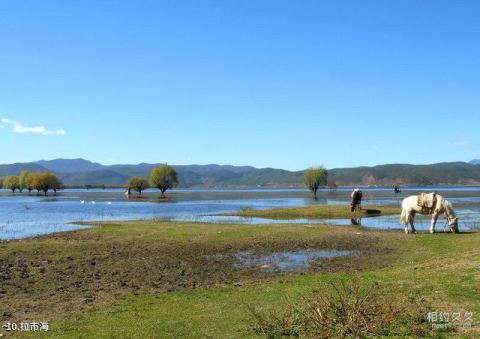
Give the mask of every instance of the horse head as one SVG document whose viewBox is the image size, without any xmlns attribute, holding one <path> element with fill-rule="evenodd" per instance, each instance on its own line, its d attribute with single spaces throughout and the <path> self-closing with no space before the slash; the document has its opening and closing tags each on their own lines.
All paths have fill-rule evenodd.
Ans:
<svg viewBox="0 0 480 339">
<path fill-rule="evenodd" d="M 458 225 L 458 219 L 459 218 L 455 217 L 450 220 L 449 220 L 448 224 L 450 227 L 453 233 L 457 233 L 459 232 Z"/>
</svg>

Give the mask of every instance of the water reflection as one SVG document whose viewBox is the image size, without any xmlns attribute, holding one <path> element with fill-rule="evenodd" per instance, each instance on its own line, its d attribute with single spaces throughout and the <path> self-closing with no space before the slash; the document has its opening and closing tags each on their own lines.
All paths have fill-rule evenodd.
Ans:
<svg viewBox="0 0 480 339">
<path fill-rule="evenodd" d="M 351 218 L 350 221 L 352 226 L 361 226 L 361 224 L 362 218 Z"/>
</svg>

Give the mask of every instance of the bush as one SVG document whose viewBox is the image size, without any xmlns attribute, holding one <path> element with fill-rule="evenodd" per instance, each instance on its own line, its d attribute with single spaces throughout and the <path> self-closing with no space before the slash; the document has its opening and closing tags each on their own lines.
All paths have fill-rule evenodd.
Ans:
<svg viewBox="0 0 480 339">
<path fill-rule="evenodd" d="M 340 338 L 356 338 L 373 337 L 389 335 L 400 336 L 428 336 L 429 330 L 425 317 L 427 307 L 409 300 L 397 300 L 380 293 L 379 285 L 362 286 L 356 279 L 346 283 L 337 284 L 331 283 L 327 287 L 320 290 L 315 290 L 311 296 L 302 298 L 299 304 L 288 303 L 284 310 L 263 314 L 250 306 L 251 312 L 255 320 L 253 328 L 256 333 L 264 335 L 268 338 L 291 337 Z"/>
<path fill-rule="evenodd" d="M 263 334 L 269 339 L 285 337 L 299 337 L 305 330 L 305 321 L 303 313 L 294 304 L 288 303 L 286 309 L 278 313 L 272 312 L 268 314 L 263 314 L 259 312 L 253 307 L 249 307 L 249 310 L 256 320 L 256 323 L 253 328 L 256 334 Z"/>
</svg>

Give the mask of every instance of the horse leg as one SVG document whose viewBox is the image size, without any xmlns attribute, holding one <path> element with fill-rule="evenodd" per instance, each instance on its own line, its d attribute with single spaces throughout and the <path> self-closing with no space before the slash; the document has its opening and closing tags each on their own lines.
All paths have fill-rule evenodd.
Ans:
<svg viewBox="0 0 480 339">
<path fill-rule="evenodd" d="M 412 233 L 415 233 L 415 229 L 413 223 L 413 215 L 410 211 L 409 213 L 408 211 L 407 218 L 405 225 L 405 233 L 408 234 L 408 225 L 410 224 L 412 229 Z"/>
<path fill-rule="evenodd" d="M 435 233 L 435 227 L 438 217 L 438 213 L 434 212 L 432 215 L 431 227 L 430 228 L 430 233 Z"/>
<path fill-rule="evenodd" d="M 415 214 L 414 213 L 409 215 L 409 219 L 410 225 L 412 229 L 412 233 L 415 234 L 416 232 L 416 230 L 414 224 L 414 218 Z"/>
</svg>

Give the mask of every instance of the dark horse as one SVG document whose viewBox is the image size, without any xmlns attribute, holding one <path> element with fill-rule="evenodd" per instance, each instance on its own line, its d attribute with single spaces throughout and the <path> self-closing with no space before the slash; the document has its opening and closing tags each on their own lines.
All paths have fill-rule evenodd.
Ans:
<svg viewBox="0 0 480 339">
<path fill-rule="evenodd" d="M 352 191 L 351 198 L 351 212 L 358 211 L 356 210 L 361 210 L 362 192 L 360 189 L 355 189 Z"/>
</svg>

